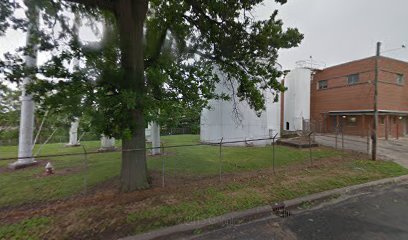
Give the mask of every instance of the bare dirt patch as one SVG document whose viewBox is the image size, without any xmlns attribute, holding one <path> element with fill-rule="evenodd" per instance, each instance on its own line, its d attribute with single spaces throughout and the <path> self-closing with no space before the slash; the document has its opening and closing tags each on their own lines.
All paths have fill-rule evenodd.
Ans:
<svg viewBox="0 0 408 240">
<path fill-rule="evenodd" d="M 26 170 L 29 169 L 41 168 L 42 167 L 43 169 L 48 161 L 49 160 L 40 159 L 36 159 L 37 163 L 38 164 L 31 165 L 21 168 L 16 169 L 14 170 L 7 167 L 0 167 L 0 174 L 5 173 L 9 173 L 13 172 Z"/>
<path fill-rule="evenodd" d="M 54 173 L 49 175 L 45 174 L 45 170 L 39 173 L 34 175 L 34 177 L 39 178 L 55 176 L 61 176 L 73 174 L 78 173 L 84 170 L 84 168 L 79 166 L 75 167 L 60 168 L 56 170 L 54 170 Z M 44 163 L 44 165 L 43 168 L 45 165 Z"/>
<path fill-rule="evenodd" d="M 49 175 L 45 174 L 45 168 L 46 164 L 51 160 L 43 159 L 36 159 L 37 163 L 37 164 L 18 169 L 14 170 L 7 167 L 0 167 L 0 174 L 5 173 L 10 173 L 27 170 L 28 169 L 38 169 L 38 173 L 34 174 L 33 176 L 34 178 L 38 178 L 47 177 L 55 175 L 61 176 L 65 175 L 74 174 L 83 171 L 83 167 L 78 167 L 80 166 L 74 167 L 60 168 L 55 170 L 53 174 Z"/>
</svg>

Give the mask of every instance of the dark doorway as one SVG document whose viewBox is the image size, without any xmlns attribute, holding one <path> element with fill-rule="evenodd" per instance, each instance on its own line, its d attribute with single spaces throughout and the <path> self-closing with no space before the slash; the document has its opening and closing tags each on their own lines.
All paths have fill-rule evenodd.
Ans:
<svg viewBox="0 0 408 240">
<path fill-rule="evenodd" d="M 404 127 L 404 132 L 405 136 L 408 136 L 408 118 L 406 117 L 405 116 Z"/>
</svg>

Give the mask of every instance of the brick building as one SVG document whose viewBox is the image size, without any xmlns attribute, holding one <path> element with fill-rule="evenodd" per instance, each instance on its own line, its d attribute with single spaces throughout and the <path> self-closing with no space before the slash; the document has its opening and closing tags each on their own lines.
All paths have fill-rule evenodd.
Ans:
<svg viewBox="0 0 408 240">
<path fill-rule="evenodd" d="M 343 129 L 344 134 L 366 136 L 371 132 L 373 121 L 374 96 L 375 61 L 376 56 L 364 59 L 350 62 L 320 70 L 315 72 L 311 82 L 311 104 L 310 108 L 312 126 L 314 131 L 321 132 L 335 132 L 337 127 Z M 378 136 L 386 138 L 395 138 L 408 135 L 408 83 L 406 79 L 408 75 L 408 63 L 401 61 L 385 57 L 379 57 L 378 62 L 379 69 L 378 88 L 378 105 L 379 115 Z"/>
</svg>

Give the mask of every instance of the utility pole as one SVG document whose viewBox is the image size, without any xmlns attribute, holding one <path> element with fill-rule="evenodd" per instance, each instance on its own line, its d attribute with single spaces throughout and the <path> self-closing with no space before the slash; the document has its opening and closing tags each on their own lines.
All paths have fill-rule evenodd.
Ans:
<svg viewBox="0 0 408 240">
<path fill-rule="evenodd" d="M 379 61 L 381 45 L 381 42 L 377 42 L 376 54 L 375 61 L 375 71 L 374 88 L 375 86 L 374 95 L 374 119 L 372 135 L 372 160 L 376 160 L 377 158 L 377 141 L 378 115 L 378 88 L 379 68 Z"/>
</svg>

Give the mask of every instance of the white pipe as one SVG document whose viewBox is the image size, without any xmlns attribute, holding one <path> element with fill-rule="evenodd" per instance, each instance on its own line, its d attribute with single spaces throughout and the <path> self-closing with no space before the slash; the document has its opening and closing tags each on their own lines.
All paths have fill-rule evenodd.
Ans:
<svg viewBox="0 0 408 240">
<path fill-rule="evenodd" d="M 75 118 L 75 119 L 72 123 L 71 121 L 71 125 L 69 133 L 69 143 L 65 145 L 68 146 L 79 146 L 78 136 L 79 118 Z M 74 25 L 74 29 L 73 29 L 75 36 L 73 37 L 78 38 L 80 38 L 79 37 L 80 17 L 78 13 L 75 14 Z M 79 60 L 78 58 L 74 58 L 73 61 L 73 71 L 76 71 L 79 67 Z"/>
<path fill-rule="evenodd" d="M 35 145 L 37 142 L 39 136 L 42 130 L 43 126 L 48 114 L 48 109 L 45 113 L 39 128 L 35 137 L 33 143 L 32 149 L 34 149 Z"/>
<path fill-rule="evenodd" d="M 9 167 L 14 169 L 25 165 L 29 165 L 35 163 L 32 152 L 33 146 L 34 117 L 35 105 L 31 95 L 26 93 L 26 86 L 32 82 L 32 78 L 29 76 L 23 79 L 22 89 L 21 104 L 20 126 L 19 133 L 18 160 L 15 162 L 9 165 Z M 26 44 L 29 48 L 32 43 L 32 40 L 35 29 L 38 29 L 39 21 L 39 15 L 40 13 L 37 8 L 35 8 L 34 19 L 31 20 L 27 31 Z M 34 45 L 31 50 L 33 50 L 30 55 L 25 56 L 25 64 L 27 68 L 35 68 L 37 64 L 38 46 Z"/>
<path fill-rule="evenodd" d="M 115 138 L 112 137 L 112 138 L 107 137 L 103 135 L 102 134 L 101 141 L 101 146 L 100 150 L 103 151 L 110 151 L 115 150 Z"/>
<path fill-rule="evenodd" d="M 19 142 L 18 157 L 26 159 L 19 159 L 16 161 L 20 164 L 28 164 L 35 161 L 33 158 L 25 158 L 28 157 L 32 157 L 33 141 L 34 119 L 34 115 L 35 105 L 31 95 L 26 95 L 24 89 L 25 85 L 29 83 L 29 78 L 25 78 L 23 85 L 23 93 L 21 99 L 21 108 L 20 123 L 19 138 Z"/>
<path fill-rule="evenodd" d="M 156 122 L 152 122 L 151 126 L 151 130 L 152 148 L 152 155 L 157 155 L 161 153 L 160 144 L 160 127 L 158 123 Z"/>
<path fill-rule="evenodd" d="M 55 133 L 58 129 L 57 127 L 52 133 L 46 140 L 39 148 L 35 154 L 34 156 L 38 156 L 38 155 L 42 149 L 52 138 Z"/>
<path fill-rule="evenodd" d="M 79 119 L 74 119 L 76 120 L 72 122 L 71 125 L 69 133 L 69 143 L 65 146 L 79 146 L 78 137 L 78 131 L 79 123 Z"/>
<path fill-rule="evenodd" d="M 85 134 L 85 132 L 82 132 L 82 133 L 78 139 L 78 144 L 80 144 L 82 138 Z"/>
</svg>

